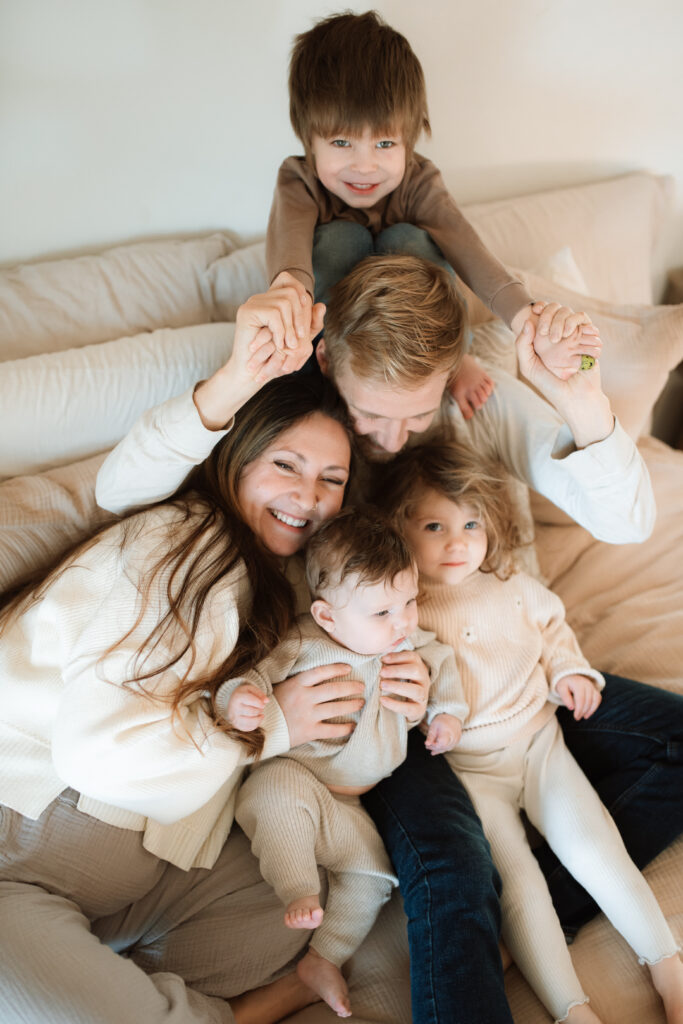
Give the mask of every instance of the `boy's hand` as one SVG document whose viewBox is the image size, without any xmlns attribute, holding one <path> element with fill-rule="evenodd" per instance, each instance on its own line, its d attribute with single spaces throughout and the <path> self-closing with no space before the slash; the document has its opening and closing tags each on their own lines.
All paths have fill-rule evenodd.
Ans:
<svg viewBox="0 0 683 1024">
<path fill-rule="evenodd" d="M 281 271 L 273 280 L 270 286 L 269 291 L 285 288 L 291 289 L 296 293 L 297 303 L 293 303 L 293 312 L 292 329 L 286 332 L 284 342 L 287 348 L 296 348 L 299 343 L 309 338 L 310 333 L 313 302 L 310 294 L 301 282 L 288 271 Z"/>
<path fill-rule="evenodd" d="M 427 667 L 417 651 L 406 650 L 398 652 L 390 652 L 382 657 L 383 667 L 380 673 L 380 701 L 384 707 L 401 715 L 409 722 L 418 722 L 424 717 L 431 682 Z"/>
<path fill-rule="evenodd" d="M 516 314 L 511 323 L 511 327 L 516 336 L 520 333 L 527 319 L 531 319 L 533 327 L 541 337 L 547 336 L 550 342 L 554 344 L 571 335 L 578 329 L 588 338 L 593 334 L 599 334 L 598 330 L 585 312 L 575 312 L 568 308 L 557 303 L 548 303 L 543 300 L 539 300 L 532 306 L 525 306 Z"/>
<path fill-rule="evenodd" d="M 297 291 L 289 286 L 272 287 L 266 294 L 251 297 L 238 312 L 238 326 L 241 327 L 240 316 L 250 332 L 246 348 L 246 361 L 244 369 L 251 378 L 260 384 L 300 369 L 312 353 L 312 341 L 322 328 L 325 309 L 323 304 L 311 305 L 310 298 L 304 290 L 308 303 L 305 317 L 301 318 L 302 307 Z M 236 341 L 232 350 L 235 355 Z"/>
<path fill-rule="evenodd" d="M 444 713 L 435 716 L 428 728 L 425 743 L 426 748 L 434 755 L 440 754 L 453 749 L 459 741 L 462 733 L 462 722 L 455 716 Z"/>
<path fill-rule="evenodd" d="M 474 357 L 466 354 L 463 358 L 460 368 L 456 376 L 449 381 L 447 389 L 458 405 L 465 420 L 469 420 L 486 402 L 494 389 L 494 385 L 492 380 Z"/>
<path fill-rule="evenodd" d="M 579 674 L 564 676 L 556 685 L 555 689 L 564 704 L 569 710 L 574 712 L 573 717 L 578 721 L 591 716 L 600 704 L 602 699 L 601 693 L 597 688 L 593 679 Z"/>
<path fill-rule="evenodd" d="M 246 683 L 238 686 L 232 694 L 228 702 L 226 717 L 227 722 L 234 728 L 240 731 L 247 732 L 255 730 L 262 724 L 264 717 L 264 709 L 269 700 L 268 696 L 252 684 Z"/>
</svg>

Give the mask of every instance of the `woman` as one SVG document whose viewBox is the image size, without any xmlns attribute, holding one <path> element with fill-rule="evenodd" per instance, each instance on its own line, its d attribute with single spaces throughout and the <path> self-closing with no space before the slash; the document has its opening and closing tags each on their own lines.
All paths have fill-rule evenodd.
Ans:
<svg viewBox="0 0 683 1024">
<path fill-rule="evenodd" d="M 350 466 L 350 437 L 337 399 L 314 383 L 288 378 L 264 386 L 240 410 L 233 427 L 173 501 L 130 517 L 80 547 L 36 590 L 14 602 L 3 615 L 0 654 L 2 772 L 0 776 L 0 1018 L 4 1021 L 92 1022 L 223 1021 L 266 1024 L 314 1000 L 293 974 L 228 1003 L 230 960 L 250 956 L 238 943 L 231 951 L 230 896 L 237 867 L 248 855 L 246 844 L 224 846 L 232 821 L 234 797 L 245 763 L 244 747 L 231 737 L 222 717 L 221 682 L 261 657 L 293 622 L 296 607 L 292 588 L 282 572 L 282 559 L 297 553 L 317 526 L 340 509 Z M 297 730 L 296 706 L 302 686 L 326 677 L 325 672 L 287 683 L 267 711 L 265 757 L 311 737 Z M 302 936 L 284 930 L 276 907 L 272 918 L 266 915 L 258 963 L 240 969 L 257 983 L 284 966 L 298 950 Z M 333 700 L 358 694 L 358 684 L 340 683 L 317 687 L 325 717 L 340 713 Z M 349 725 L 319 725 L 317 735 L 346 735 Z M 357 697 L 343 707 L 359 709 Z"/>
</svg>

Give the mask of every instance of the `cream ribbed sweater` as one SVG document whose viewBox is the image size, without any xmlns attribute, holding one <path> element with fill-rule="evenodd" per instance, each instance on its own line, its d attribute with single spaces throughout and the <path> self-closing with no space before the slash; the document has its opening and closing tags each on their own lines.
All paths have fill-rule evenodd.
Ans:
<svg viewBox="0 0 683 1024">
<path fill-rule="evenodd" d="M 365 704 L 359 712 L 335 718 L 334 722 L 355 721 L 357 726 L 350 737 L 333 740 L 319 740 L 298 746 L 285 754 L 303 764 L 325 785 L 349 787 L 372 786 L 391 773 L 405 758 L 407 751 L 407 733 L 411 726 L 404 717 L 384 707 L 380 702 L 379 673 L 382 667 L 381 655 L 360 655 L 339 645 L 307 614 L 300 617 L 298 625 L 280 645 L 248 675 L 228 681 L 220 688 L 217 698 L 219 708 L 224 715 L 230 696 L 241 683 L 251 682 L 270 695 L 274 685 L 292 674 L 337 662 L 351 665 L 350 678 L 365 683 Z M 433 633 L 418 630 L 410 636 L 399 650 L 417 650 L 429 669 L 431 682 L 427 715 L 429 722 L 437 714 L 446 712 L 461 718 L 467 713 L 452 648 L 435 640 Z"/>
<path fill-rule="evenodd" d="M 519 572 L 503 582 L 491 573 L 476 572 L 457 586 L 420 582 L 419 608 L 421 625 L 435 631 L 439 637 L 453 646 L 469 711 L 457 750 L 484 751 L 499 749 L 536 732 L 555 712 L 554 704 L 560 703 L 554 687 L 563 676 L 575 673 L 590 676 L 601 690 L 604 685 L 604 678 L 588 665 L 565 618 L 564 608 L 559 598 L 531 577 Z"/>
<path fill-rule="evenodd" d="M 80 792 L 79 809 L 112 825 L 145 832 L 145 848 L 182 868 L 213 866 L 232 824 L 235 793 L 245 762 L 243 746 L 216 729 L 200 698 L 188 699 L 174 719 L 168 702 L 188 661 L 187 655 L 175 667 L 146 682 L 147 696 L 136 686 L 122 685 L 129 676 L 132 659 L 166 608 L 163 577 L 158 582 L 142 622 L 136 626 L 140 598 L 138 585 L 158 556 L 179 536 L 181 514 L 174 508 L 158 508 L 126 521 L 134 538 L 122 548 L 123 523 L 115 525 L 55 580 L 29 609 L 9 621 L 0 637 L 0 802 L 35 820 L 60 792 L 70 786 Z M 197 636 L 197 653 L 203 667 L 218 663 L 235 642 L 240 622 L 250 606 L 251 590 L 241 563 L 207 601 Z M 267 757 L 284 752 L 289 746 L 287 727 L 275 700 L 266 711 Z M 131 633 L 115 652 L 101 656 L 131 628 Z"/>
</svg>

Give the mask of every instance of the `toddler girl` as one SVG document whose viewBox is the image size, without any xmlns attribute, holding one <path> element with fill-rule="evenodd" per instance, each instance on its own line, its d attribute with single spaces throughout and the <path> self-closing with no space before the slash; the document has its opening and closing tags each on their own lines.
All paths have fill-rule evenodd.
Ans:
<svg viewBox="0 0 683 1024">
<path fill-rule="evenodd" d="M 655 987 L 664 1000 L 668 1024 L 683 1022 L 683 969 L 676 942 L 647 883 L 628 856 L 614 822 L 565 746 L 554 712 L 559 704 L 571 709 L 576 719 L 589 718 L 599 706 L 604 679 L 584 660 L 558 597 L 526 574 L 514 571 L 512 554 L 519 541 L 503 479 L 468 452 L 450 443 L 416 447 L 403 453 L 387 469 L 381 485 L 382 503 L 394 510 L 415 555 L 420 577 L 419 622 L 454 647 L 468 710 L 460 739 L 446 757 L 468 792 L 481 819 L 502 879 L 502 935 L 513 959 L 555 1019 L 582 1024 L 598 1024 L 576 973 L 542 873 L 527 841 L 519 809 L 545 837 L 561 861 L 591 895 L 650 970 Z M 437 716 L 430 725 L 427 744 L 434 754 L 450 750 Z"/>
</svg>

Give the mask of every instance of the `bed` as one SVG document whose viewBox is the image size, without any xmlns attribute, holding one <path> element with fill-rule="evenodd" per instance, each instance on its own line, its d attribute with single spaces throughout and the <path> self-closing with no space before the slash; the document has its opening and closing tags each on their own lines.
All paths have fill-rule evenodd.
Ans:
<svg viewBox="0 0 683 1024">
<path fill-rule="evenodd" d="M 263 242 L 243 246 L 227 231 L 204 237 L 124 245 L 96 255 L 25 265 L 0 272 L 0 403 L 4 428 L 0 433 L 0 591 L 10 590 L 108 517 L 94 503 L 94 480 L 103 456 L 145 408 L 184 390 L 218 366 L 230 351 L 236 307 L 249 295 L 266 287 Z M 603 383 L 617 415 L 638 444 L 652 476 L 659 514 L 653 535 L 645 544 L 617 547 L 597 542 L 548 502 L 531 493 L 538 570 L 562 598 L 585 653 L 596 667 L 683 693 L 683 455 L 649 435 L 652 408 L 683 353 L 683 306 L 655 306 L 662 270 L 657 249 L 673 196 L 669 178 L 639 172 L 589 184 L 465 207 L 465 211 L 493 252 L 523 275 L 533 295 L 551 296 L 588 312 L 601 327 L 604 344 Z M 645 970 L 601 916 L 582 930 L 571 952 L 597 1013 L 626 1024 L 664 1024 L 664 1017 Z M 348 967 L 356 1024 L 399 1024 L 410 1021 L 407 949 L 400 897 L 397 893 Z M 683 940 L 683 837 L 645 871 L 677 936 Z M 468 297 L 476 350 L 482 359 L 514 369 L 503 326 L 472 296 Z M 506 973 L 506 985 L 516 1024 L 539 1024 L 550 1019 L 513 966 Z M 338 1018 L 318 1004 L 289 1018 L 299 1024 L 325 1024 Z M 254 863 L 243 886 L 259 886 Z"/>
</svg>

